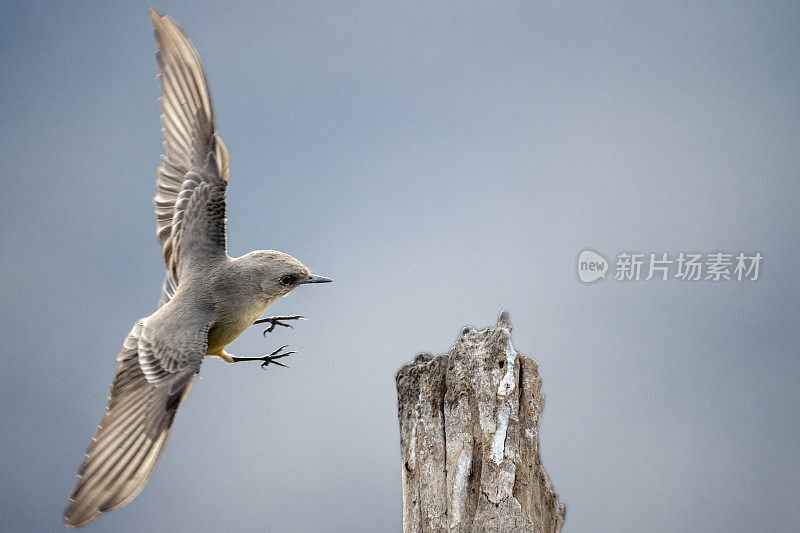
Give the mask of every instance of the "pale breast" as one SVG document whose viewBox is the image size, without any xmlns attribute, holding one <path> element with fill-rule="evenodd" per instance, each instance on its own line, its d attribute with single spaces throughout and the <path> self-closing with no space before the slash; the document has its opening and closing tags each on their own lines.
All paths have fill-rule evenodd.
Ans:
<svg viewBox="0 0 800 533">
<path fill-rule="evenodd" d="M 247 306 L 239 306 L 234 309 L 219 310 L 217 319 L 212 325 L 208 333 L 208 354 L 219 354 L 223 348 L 234 340 L 242 333 L 251 326 L 256 319 L 264 312 L 266 306 L 262 304 L 256 304 Z"/>
</svg>

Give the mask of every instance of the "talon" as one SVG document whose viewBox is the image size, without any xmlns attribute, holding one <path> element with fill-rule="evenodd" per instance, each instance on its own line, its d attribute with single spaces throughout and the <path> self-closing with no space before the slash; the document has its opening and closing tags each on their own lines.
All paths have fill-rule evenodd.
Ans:
<svg viewBox="0 0 800 533">
<path fill-rule="evenodd" d="M 263 362 L 260 366 L 265 369 L 270 364 L 274 364 L 285 368 L 289 368 L 288 366 L 276 360 L 286 357 L 298 352 L 294 351 L 289 351 L 284 353 L 280 353 L 289 345 L 284 345 L 275 350 L 268 355 L 263 356 Z"/>
<path fill-rule="evenodd" d="M 232 362 L 251 361 L 262 361 L 261 366 L 264 369 L 271 364 L 274 364 L 286 368 L 289 366 L 276 360 L 289 356 L 298 352 L 292 351 L 283 352 L 284 349 L 288 347 L 288 345 L 284 345 L 271 352 L 270 354 L 259 357 L 232 357 Z"/>
<path fill-rule="evenodd" d="M 273 331 L 276 325 L 277 325 L 294 329 L 293 328 L 293 326 L 289 324 L 285 324 L 281 322 L 277 321 L 275 321 L 266 329 L 262 332 L 262 334 L 266 339 L 266 334 Z"/>
<path fill-rule="evenodd" d="M 274 356 L 280 352 L 287 347 L 288 347 L 288 343 L 287 345 L 284 345 L 278 348 L 269 354 L 269 356 L 265 356 L 265 357 Z"/>
<path fill-rule="evenodd" d="M 273 331 L 276 326 L 280 326 L 284 327 L 293 328 L 293 326 L 289 324 L 281 322 L 287 320 L 305 320 L 306 317 L 299 315 L 295 315 L 291 316 L 276 316 L 263 318 L 258 320 L 254 321 L 253 325 L 264 323 L 270 323 L 270 326 L 261 333 L 266 337 L 266 334 Z"/>
</svg>

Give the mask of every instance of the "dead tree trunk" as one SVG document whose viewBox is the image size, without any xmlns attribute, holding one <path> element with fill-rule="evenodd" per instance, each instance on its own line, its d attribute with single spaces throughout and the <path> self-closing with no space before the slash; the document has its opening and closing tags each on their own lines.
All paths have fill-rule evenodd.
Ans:
<svg viewBox="0 0 800 533">
<path fill-rule="evenodd" d="M 436 356 L 425 352 L 399 370 L 396 377 L 403 467 L 403 533 L 432 532 L 516 532 L 559 533 L 564 522 L 566 508 L 559 500 L 540 460 L 538 433 L 544 398 L 540 392 L 541 383 L 537 362 L 516 352 L 511 343 L 511 326 L 507 312 L 502 311 L 496 327 L 478 331 L 469 326 L 464 328 L 449 353 Z"/>
</svg>

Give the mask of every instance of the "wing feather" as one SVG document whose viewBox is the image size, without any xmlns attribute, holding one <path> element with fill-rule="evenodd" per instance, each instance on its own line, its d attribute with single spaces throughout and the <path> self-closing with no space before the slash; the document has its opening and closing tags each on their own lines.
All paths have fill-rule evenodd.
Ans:
<svg viewBox="0 0 800 533">
<path fill-rule="evenodd" d="M 159 69 L 161 118 L 164 152 L 157 170 L 154 206 L 157 235 L 167 269 L 159 307 L 168 303 L 177 290 L 182 276 L 188 269 L 201 270 L 211 261 L 226 257 L 225 213 L 225 190 L 229 173 L 227 149 L 216 132 L 213 107 L 200 57 L 192 43 L 174 22 L 150 9 L 158 49 L 156 56 Z M 79 479 L 64 517 L 64 524 L 71 527 L 83 526 L 94 521 L 104 512 L 118 508 L 133 500 L 146 484 L 165 446 L 179 406 L 191 388 L 206 350 L 207 328 L 187 329 L 181 333 L 174 328 L 147 329 L 148 319 L 140 319 L 126 337 L 117 358 L 119 363 L 109 395 L 105 414 L 87 451 L 78 475 Z"/>
<path fill-rule="evenodd" d="M 147 483 L 167 441 L 178 407 L 189 391 L 200 366 L 205 348 L 194 349 L 189 353 L 181 353 L 164 345 L 147 329 L 147 318 L 136 323 L 126 338 L 118 357 L 119 364 L 109 395 L 106 412 L 88 449 L 78 475 L 79 480 L 71 497 L 71 502 L 65 513 L 64 524 L 70 527 L 79 527 L 93 522 L 104 512 L 116 509 L 131 501 Z"/>
<path fill-rule="evenodd" d="M 229 157 L 226 147 L 216 132 L 213 104 L 208 90 L 205 73 L 199 54 L 189 39 L 172 20 L 150 8 L 158 49 L 156 56 L 159 69 L 161 118 L 164 152 L 157 170 L 154 206 L 157 236 L 167 270 L 159 305 L 167 303 L 177 289 L 183 270 L 193 262 L 197 267 L 205 261 L 222 258 L 226 252 L 225 219 L 225 189 L 229 173 Z"/>
</svg>

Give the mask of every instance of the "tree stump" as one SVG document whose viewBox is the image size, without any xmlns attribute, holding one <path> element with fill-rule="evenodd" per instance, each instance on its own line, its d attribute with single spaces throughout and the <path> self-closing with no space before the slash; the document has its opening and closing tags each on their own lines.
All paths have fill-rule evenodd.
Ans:
<svg viewBox="0 0 800 533">
<path fill-rule="evenodd" d="M 516 532 L 559 533 L 565 518 L 565 506 L 560 501 L 540 460 L 538 432 L 544 402 L 537 362 L 515 351 L 511 342 L 511 327 L 508 312 L 502 311 L 495 327 L 480 331 L 468 326 L 463 329 L 449 353 L 436 356 L 424 352 L 399 370 L 396 376 L 403 470 L 403 528 L 405 533 L 428 532 Z"/>
</svg>

